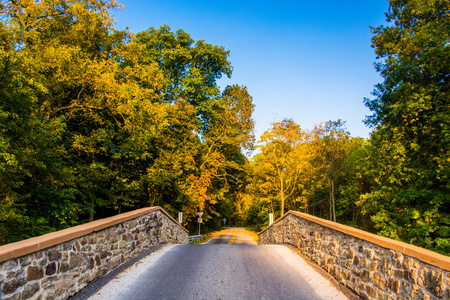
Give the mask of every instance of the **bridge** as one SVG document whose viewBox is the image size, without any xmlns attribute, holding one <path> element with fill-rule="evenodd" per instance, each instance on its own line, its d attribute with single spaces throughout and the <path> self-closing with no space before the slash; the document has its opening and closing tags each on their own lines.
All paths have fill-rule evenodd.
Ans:
<svg viewBox="0 0 450 300">
<path fill-rule="evenodd" d="M 0 247 L 0 299 L 89 299 L 112 299 L 208 299 L 212 298 L 235 299 L 340 299 L 359 297 L 369 299 L 450 299 L 450 258 L 418 247 L 384 238 L 353 228 L 297 212 L 290 211 L 259 234 L 257 246 L 243 229 L 231 228 L 204 245 L 188 245 L 188 232 L 160 207 L 153 207 L 138 210 Z"/>
</svg>

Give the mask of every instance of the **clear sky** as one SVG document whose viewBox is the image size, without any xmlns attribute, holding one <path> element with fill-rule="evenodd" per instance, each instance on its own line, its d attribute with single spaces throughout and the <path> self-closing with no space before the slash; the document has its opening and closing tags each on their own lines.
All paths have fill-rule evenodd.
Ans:
<svg viewBox="0 0 450 300">
<path fill-rule="evenodd" d="M 388 9 L 388 0 L 329 0 L 313 1 L 296 0 L 291 1 L 247 0 L 232 1 L 212 0 L 170 0 L 166 1 L 142 0 L 117 0 L 126 7 L 121 11 L 115 11 L 116 29 L 123 29 L 128 26 L 131 31 L 136 33 L 151 27 L 158 27 L 167 24 L 174 31 L 181 29 L 188 33 L 196 40 L 204 39 L 207 43 L 223 46 L 230 51 L 229 59 L 234 69 L 231 79 L 225 78 L 218 81 L 222 89 L 228 85 L 237 84 L 246 86 L 253 99 L 255 110 L 253 117 L 255 121 L 255 131 L 257 138 L 270 127 L 272 122 L 280 121 L 285 118 L 291 118 L 305 129 L 310 129 L 316 124 L 330 120 L 342 119 L 347 121 L 347 127 L 353 136 L 369 137 L 370 129 L 363 124 L 364 117 L 372 113 L 364 106 L 363 99 L 370 96 L 374 85 L 383 80 L 374 69 L 375 55 L 371 45 L 371 34 L 369 26 L 378 26 L 386 23 L 384 14 Z"/>
</svg>

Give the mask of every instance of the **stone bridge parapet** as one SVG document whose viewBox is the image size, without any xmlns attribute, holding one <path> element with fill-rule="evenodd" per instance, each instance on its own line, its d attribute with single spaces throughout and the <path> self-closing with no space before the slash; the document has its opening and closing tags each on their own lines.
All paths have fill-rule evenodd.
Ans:
<svg viewBox="0 0 450 300">
<path fill-rule="evenodd" d="M 160 207 L 150 207 L 141 209 L 59 231 L 22 241 L 5 245 L 0 247 L 0 299 L 65 299 L 84 288 L 88 283 L 148 249 L 163 242 L 188 244 L 188 231 L 177 222 Z"/>
<path fill-rule="evenodd" d="M 258 244 L 290 244 L 298 248 L 303 254 L 316 263 L 342 284 L 355 292 L 364 299 L 443 299 L 450 300 L 450 257 L 408 244 L 379 236 L 347 226 L 315 217 L 310 215 L 293 211 L 289 212 L 259 234 Z"/>
</svg>

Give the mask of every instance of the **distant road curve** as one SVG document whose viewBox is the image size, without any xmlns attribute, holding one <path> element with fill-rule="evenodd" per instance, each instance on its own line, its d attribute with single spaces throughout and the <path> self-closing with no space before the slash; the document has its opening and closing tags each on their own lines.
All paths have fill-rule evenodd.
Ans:
<svg viewBox="0 0 450 300">
<path fill-rule="evenodd" d="M 215 237 L 207 242 L 206 244 L 219 244 L 240 245 L 257 245 L 253 238 L 249 233 L 247 230 L 240 228 L 228 228 Z"/>
</svg>

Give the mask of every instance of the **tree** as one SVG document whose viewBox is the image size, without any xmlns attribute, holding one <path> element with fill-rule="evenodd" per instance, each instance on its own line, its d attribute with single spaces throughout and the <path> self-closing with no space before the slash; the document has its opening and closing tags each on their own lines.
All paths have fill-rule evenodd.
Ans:
<svg viewBox="0 0 450 300">
<path fill-rule="evenodd" d="M 366 119 L 366 123 L 375 128 L 372 135 L 373 153 L 371 158 L 374 166 L 374 177 L 378 185 L 373 192 L 366 195 L 366 200 L 376 204 L 380 210 L 371 218 L 380 234 L 399 239 L 421 246 L 448 253 L 450 248 L 449 238 L 450 234 L 450 180 L 448 175 L 450 170 L 450 95 L 448 91 L 450 74 L 450 51 L 448 37 L 450 31 L 449 0 L 411 0 L 407 1 L 391 0 L 389 10 L 386 15 L 389 25 L 372 28 L 374 35 L 372 42 L 380 62 L 376 64 L 376 69 L 384 77 L 384 82 L 377 85 L 373 93 L 375 98 L 364 101 L 374 114 Z"/>
<path fill-rule="evenodd" d="M 284 215 L 285 201 L 291 197 L 297 189 L 300 176 L 298 163 L 299 159 L 297 150 L 299 145 L 303 139 L 303 134 L 299 125 L 295 123 L 292 119 L 287 119 L 273 124 L 273 128 L 263 133 L 261 137 L 260 146 L 261 151 L 262 163 L 260 167 L 266 170 L 275 181 L 273 184 L 278 193 L 281 207 L 281 215 Z"/>
<path fill-rule="evenodd" d="M 336 201 L 335 197 L 336 191 L 336 180 L 339 174 L 343 171 L 347 157 L 350 134 L 345 127 L 345 121 L 340 120 L 334 121 L 328 121 L 324 124 L 315 126 L 311 133 L 311 151 L 314 152 L 311 159 L 311 164 L 316 174 L 316 180 L 325 179 L 325 184 L 328 188 L 330 209 L 329 212 L 330 220 L 336 221 Z"/>
</svg>

